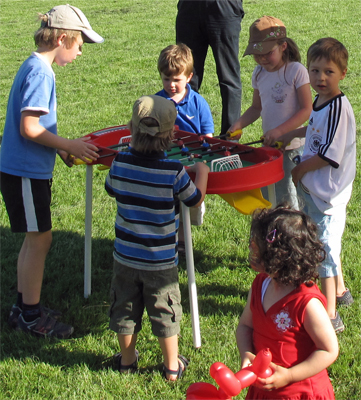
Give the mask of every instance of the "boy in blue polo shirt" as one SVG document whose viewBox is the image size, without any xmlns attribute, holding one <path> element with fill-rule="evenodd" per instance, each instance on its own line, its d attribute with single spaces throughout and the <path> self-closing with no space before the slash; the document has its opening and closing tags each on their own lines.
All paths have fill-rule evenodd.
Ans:
<svg viewBox="0 0 361 400">
<path fill-rule="evenodd" d="M 178 337 L 182 312 L 177 266 L 178 262 L 177 241 L 180 200 L 188 207 L 199 207 L 205 198 L 209 168 L 205 163 L 197 162 L 187 170 L 197 173 L 193 184 L 180 161 L 167 158 L 164 152 L 173 140 L 174 124 L 177 114 L 174 103 L 159 96 L 142 96 L 134 103 L 132 119 L 129 125 L 132 137 L 130 152 L 121 152 L 115 157 L 106 180 L 105 187 L 109 195 L 115 197 L 117 205 L 117 214 L 115 223 L 114 268 L 111 290 L 110 328 L 117 333 L 121 351 L 115 357 L 119 372 L 134 372 L 137 368 L 138 353 L 135 348 L 138 334 L 142 326 L 142 316 L 145 307 L 151 322 L 153 334 L 158 337 L 164 360 L 163 373 L 166 380 L 175 380 L 181 377 L 188 364 L 188 360 L 178 353 Z"/>
<path fill-rule="evenodd" d="M 41 26 L 35 33 L 34 38 L 37 49 L 21 66 L 16 76 L 10 92 L 0 156 L 0 187 L 9 217 L 12 232 L 25 232 L 25 237 L 18 257 L 17 268 L 17 300 L 11 310 L 8 322 L 11 327 L 42 337 L 48 336 L 67 339 L 73 332 L 73 327 L 57 321 L 60 313 L 41 306 L 40 297 L 46 257 L 52 241 L 50 204 L 51 200 L 51 181 L 57 152 L 70 168 L 73 164 L 73 155 L 86 162 L 87 158 L 93 160 L 98 157 L 96 146 L 89 144 L 82 138 L 71 140 L 57 136 L 57 107 L 55 81 L 55 76 L 51 66 L 54 62 L 61 67 L 81 56 L 83 43 L 100 43 L 104 40 L 91 27 L 86 17 L 78 8 L 67 5 L 61 5 L 40 16 Z"/>
<path fill-rule="evenodd" d="M 200 135 L 213 136 L 214 129 L 214 125 L 210 107 L 204 98 L 192 89 L 189 83 L 193 75 L 193 58 L 191 49 L 183 43 L 171 45 L 161 51 L 158 61 L 158 68 L 163 84 L 163 90 L 155 94 L 174 102 L 177 110 L 177 116 L 175 124 L 179 126 L 179 129 L 188 132 L 195 133 Z M 201 225 L 203 222 L 203 217 L 205 213 L 205 205 L 203 202 L 201 207 L 190 210 L 191 221 L 192 225 Z M 185 256 L 185 247 L 182 214 L 180 214 L 179 241 L 178 251 L 180 255 Z"/>
<path fill-rule="evenodd" d="M 178 44 L 176 45 L 170 45 L 161 51 L 158 61 L 158 68 L 163 84 L 163 90 L 155 94 L 174 101 L 178 113 L 175 124 L 178 125 L 180 130 L 199 134 L 212 136 L 214 129 L 214 124 L 210 108 L 205 99 L 191 88 L 189 83 L 193 75 L 193 57 L 190 48 L 184 44 Z"/>
</svg>

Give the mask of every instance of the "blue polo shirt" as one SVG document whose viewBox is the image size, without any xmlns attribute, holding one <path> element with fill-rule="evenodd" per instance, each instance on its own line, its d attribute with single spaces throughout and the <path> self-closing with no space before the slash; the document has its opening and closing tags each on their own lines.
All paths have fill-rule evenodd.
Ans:
<svg viewBox="0 0 361 400">
<path fill-rule="evenodd" d="M 214 133 L 214 126 L 213 119 L 209 105 L 205 99 L 191 88 L 189 84 L 186 85 L 187 93 L 183 100 L 178 103 L 174 102 L 178 113 L 175 124 L 178 125 L 180 130 L 200 134 L 205 134 Z M 155 94 L 170 100 L 173 101 L 164 89 Z"/>
</svg>

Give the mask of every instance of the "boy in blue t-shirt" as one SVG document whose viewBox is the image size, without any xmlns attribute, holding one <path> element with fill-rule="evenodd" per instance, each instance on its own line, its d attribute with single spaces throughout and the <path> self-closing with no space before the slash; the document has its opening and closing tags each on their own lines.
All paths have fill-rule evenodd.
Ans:
<svg viewBox="0 0 361 400">
<path fill-rule="evenodd" d="M 178 113 L 175 124 L 178 125 L 180 130 L 199 134 L 212 136 L 214 129 L 214 124 L 210 108 L 205 99 L 191 88 L 189 83 L 193 75 L 193 57 L 190 48 L 184 44 L 178 44 L 176 45 L 170 45 L 161 51 L 158 61 L 158 68 L 163 84 L 163 90 L 155 94 L 174 101 Z"/>
<path fill-rule="evenodd" d="M 41 290 L 46 257 L 52 241 L 50 204 L 51 200 L 51 181 L 57 152 L 70 168 L 73 164 L 73 155 L 85 161 L 89 159 L 94 160 L 98 157 L 96 146 L 89 144 L 82 138 L 71 140 L 57 136 L 57 106 L 55 84 L 55 76 L 51 66 L 54 62 L 60 66 L 64 66 L 82 54 L 82 43 L 100 43 L 104 40 L 91 27 L 86 17 L 78 8 L 67 5 L 61 5 L 40 16 L 41 26 L 35 33 L 34 38 L 37 49 L 21 66 L 15 78 L 10 92 L 0 156 L 0 187 L 9 217 L 12 232 L 25 232 L 25 238 L 20 251 L 17 264 L 18 290 L 17 302 L 13 305 L 8 322 L 10 326 L 41 337 L 48 336 L 62 338 L 67 338 L 73 333 L 73 327 L 56 321 L 60 312 L 43 307 L 40 303 Z"/>
<path fill-rule="evenodd" d="M 132 119 L 129 124 L 132 137 L 130 152 L 119 152 L 113 162 L 106 180 L 105 187 L 109 195 L 115 197 L 117 205 L 117 215 L 115 223 L 114 268 L 111 290 L 110 328 L 117 333 L 121 351 L 115 357 L 119 372 L 134 372 L 137 368 L 138 353 L 135 348 L 138 334 L 142 326 L 142 315 L 145 307 L 151 322 L 153 334 L 158 337 L 164 360 L 163 373 L 166 380 L 175 380 L 181 377 L 188 364 L 188 360 L 178 353 L 178 337 L 182 312 L 178 276 L 178 243 L 179 201 L 190 207 L 199 207 L 204 199 L 207 186 L 209 168 L 205 163 L 197 162 L 187 170 L 196 173 L 194 184 L 179 160 L 168 159 L 164 151 L 170 144 L 174 135 L 174 124 L 177 114 L 174 103 L 159 96 L 142 96 L 134 103 Z"/>
</svg>

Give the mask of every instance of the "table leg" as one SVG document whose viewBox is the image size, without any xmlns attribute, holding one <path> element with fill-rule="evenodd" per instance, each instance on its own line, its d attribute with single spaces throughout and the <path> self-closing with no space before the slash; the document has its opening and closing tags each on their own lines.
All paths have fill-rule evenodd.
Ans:
<svg viewBox="0 0 361 400">
<path fill-rule="evenodd" d="M 91 293 L 91 268 L 92 238 L 92 188 L 93 166 L 88 164 L 86 167 L 86 197 L 85 220 L 85 239 L 84 262 L 84 297 L 88 298 Z"/>
<path fill-rule="evenodd" d="M 193 256 L 192 239 L 191 233 L 190 212 L 189 208 L 182 203 L 181 203 L 183 219 L 184 236 L 185 242 L 186 258 L 188 281 L 189 294 L 190 302 L 190 307 L 192 323 L 193 339 L 193 343 L 195 348 L 199 348 L 201 344 L 200 326 L 199 319 L 197 292 L 195 277 L 194 262 Z"/>
</svg>

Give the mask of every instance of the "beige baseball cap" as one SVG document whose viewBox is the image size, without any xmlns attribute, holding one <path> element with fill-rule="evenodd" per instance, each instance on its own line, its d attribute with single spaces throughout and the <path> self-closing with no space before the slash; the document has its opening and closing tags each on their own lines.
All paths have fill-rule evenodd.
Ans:
<svg viewBox="0 0 361 400">
<path fill-rule="evenodd" d="M 261 55 L 266 54 L 272 50 L 277 40 L 286 37 L 286 28 L 282 21 L 274 17 L 270 16 L 263 16 L 255 21 L 250 27 L 249 31 L 250 31 L 249 43 L 243 55 L 244 56 L 252 54 L 257 55 Z"/>
<path fill-rule="evenodd" d="M 132 123 L 134 129 L 139 129 L 140 132 L 149 134 L 153 136 L 160 132 L 164 132 L 174 128 L 175 120 L 177 116 L 177 111 L 173 101 L 156 95 L 141 96 L 134 104 L 133 108 Z M 148 117 L 152 118 L 157 121 L 159 126 L 154 127 L 150 127 L 143 123 L 142 120 Z"/>
<path fill-rule="evenodd" d="M 47 27 L 52 28 L 64 29 L 71 30 L 80 31 L 85 35 L 84 41 L 87 43 L 101 43 L 105 40 L 92 29 L 88 20 L 82 11 L 76 7 L 67 4 L 54 7 L 48 12 L 46 14 L 48 17 Z"/>
</svg>

